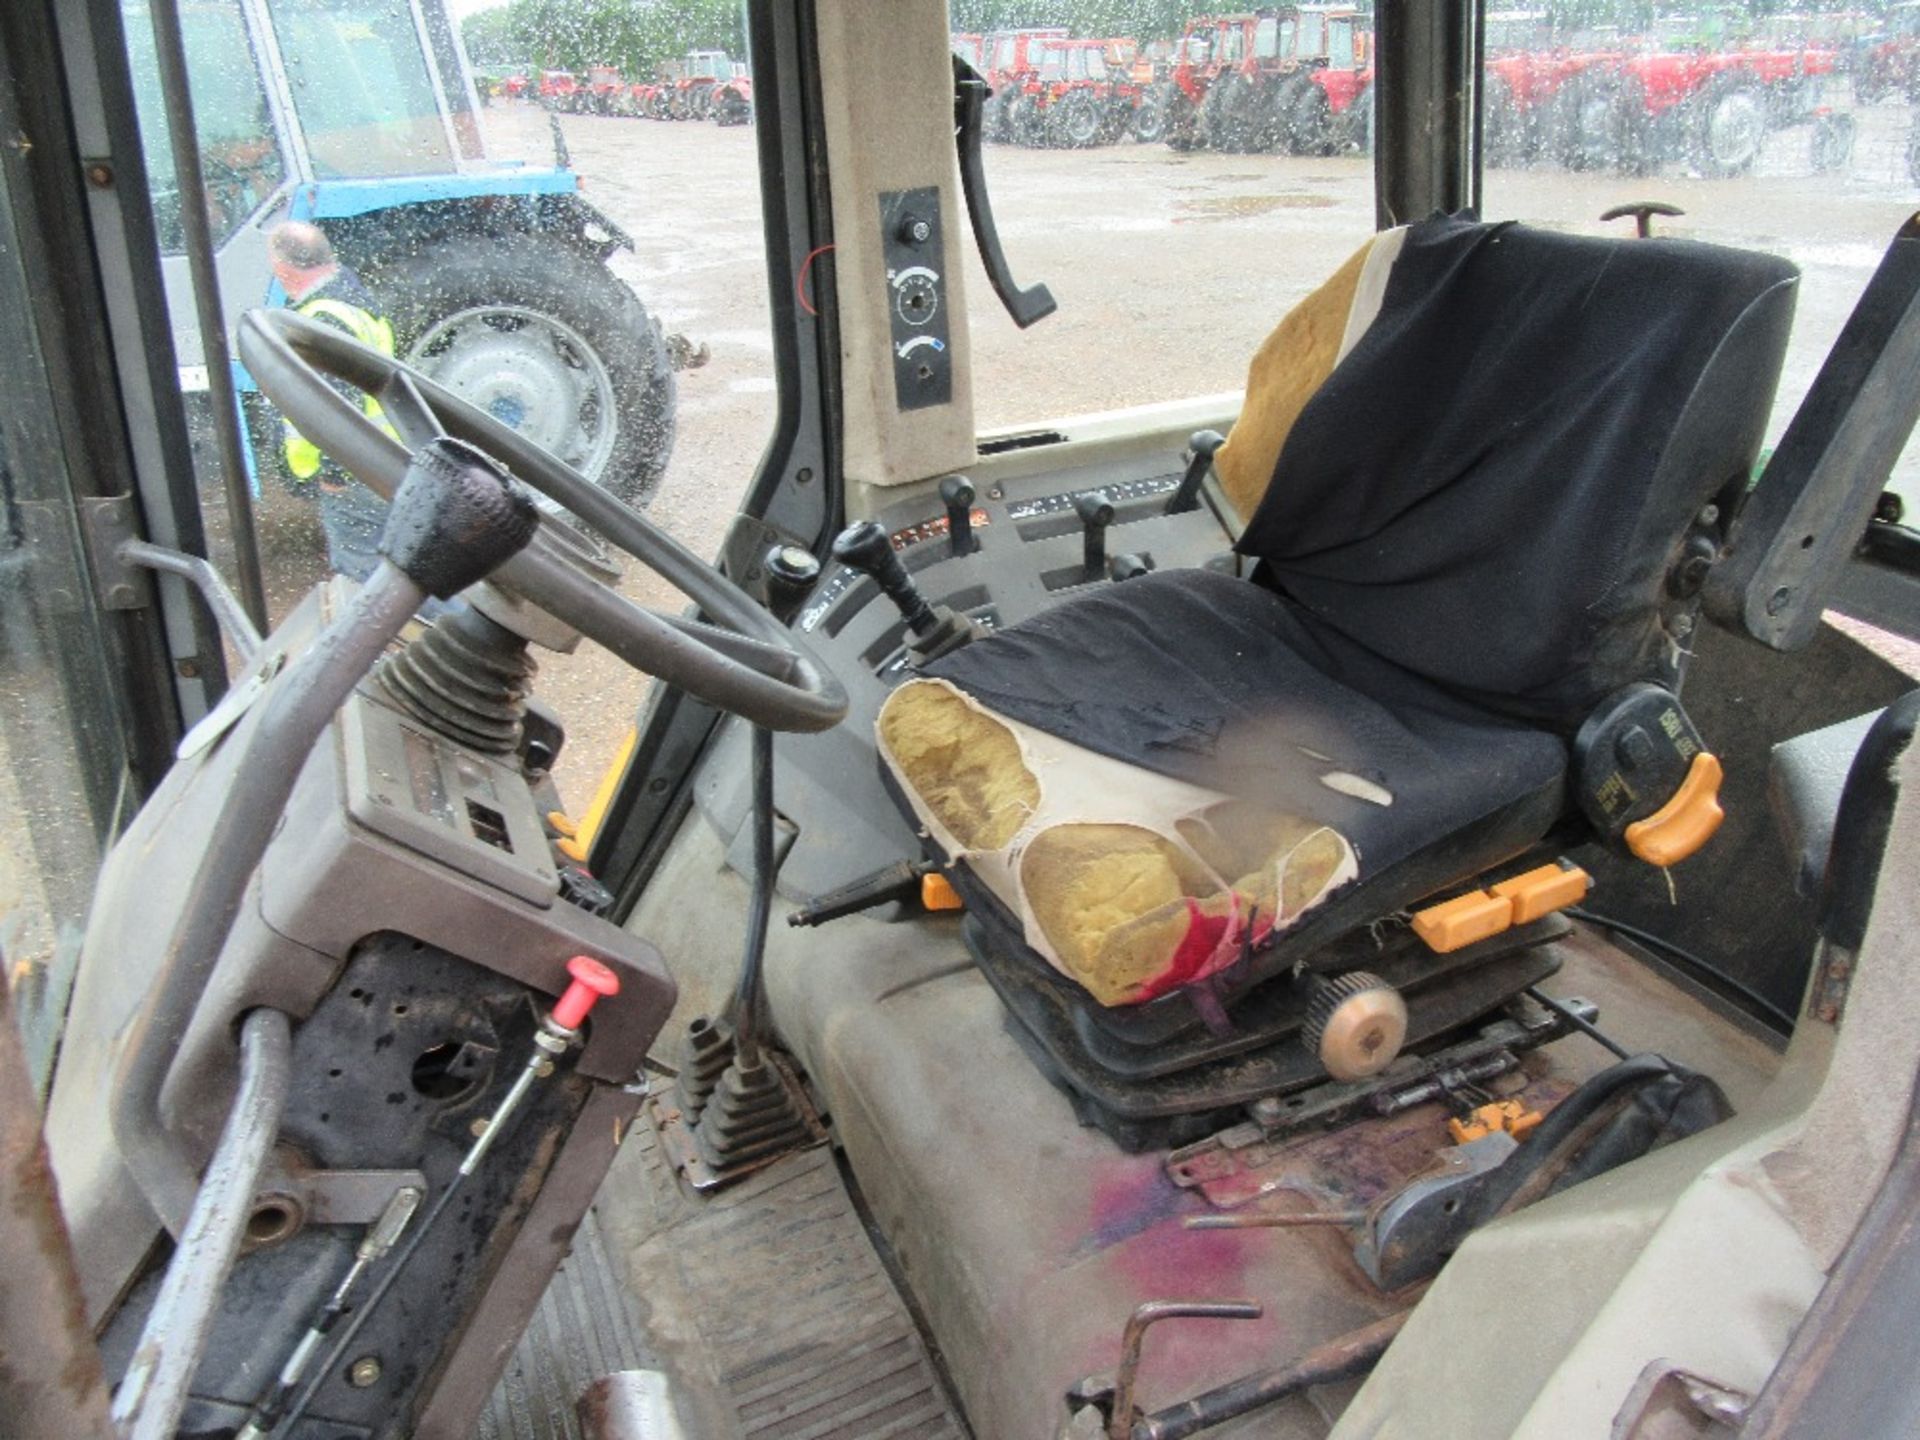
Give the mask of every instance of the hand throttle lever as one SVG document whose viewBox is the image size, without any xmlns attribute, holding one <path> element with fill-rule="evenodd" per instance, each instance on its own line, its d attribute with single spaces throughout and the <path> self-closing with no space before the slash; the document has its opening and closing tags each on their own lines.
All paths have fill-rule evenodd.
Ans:
<svg viewBox="0 0 1920 1440">
<path fill-rule="evenodd" d="M 1165 514 L 1185 513 L 1198 508 L 1200 488 L 1212 465 L 1215 456 L 1227 438 L 1213 429 L 1204 429 L 1193 433 L 1189 441 L 1187 467 L 1178 486 L 1165 507 Z"/>
</svg>

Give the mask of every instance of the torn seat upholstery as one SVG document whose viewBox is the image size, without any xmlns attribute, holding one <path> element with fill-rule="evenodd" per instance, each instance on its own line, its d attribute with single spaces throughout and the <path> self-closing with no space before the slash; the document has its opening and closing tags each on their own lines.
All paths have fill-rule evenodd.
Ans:
<svg viewBox="0 0 1920 1440">
<path fill-rule="evenodd" d="M 1378 237 L 1279 327 L 1254 361 L 1244 411 L 1219 459 L 1222 488 L 1246 518 L 1237 548 L 1249 578 L 1198 569 L 1098 586 L 931 663 L 891 695 L 878 718 L 879 749 L 898 792 L 935 847 L 1004 912 L 1022 944 L 1105 1006 L 1138 1005 L 1228 970 L 1247 979 L 1276 973 L 1328 941 L 1525 854 L 1570 817 L 1564 798 L 1569 739 L 1598 701 L 1635 680 L 1678 685 L 1694 603 L 1670 582 L 1696 515 L 1742 494 L 1763 436 L 1789 329 L 1796 271 L 1778 258 L 1675 240 L 1601 239 L 1442 218 Z"/>
</svg>

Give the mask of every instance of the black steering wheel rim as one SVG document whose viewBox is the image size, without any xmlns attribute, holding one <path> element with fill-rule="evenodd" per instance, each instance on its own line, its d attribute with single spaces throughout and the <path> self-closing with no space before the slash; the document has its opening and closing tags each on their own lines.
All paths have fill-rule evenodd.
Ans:
<svg viewBox="0 0 1920 1440">
<path fill-rule="evenodd" d="M 717 624 L 649 610 L 620 595 L 578 565 L 577 545 L 569 545 L 543 515 L 535 541 L 489 577 L 645 673 L 771 731 L 816 732 L 830 728 L 846 716 L 846 689 L 803 641 L 721 572 L 604 490 L 497 420 L 398 360 L 321 323 L 284 309 L 255 309 L 238 325 L 238 351 L 256 383 L 309 442 L 383 498 L 392 498 L 414 449 L 441 432 L 476 445 L 505 465 L 514 476 L 580 518 L 619 549 L 669 582 Z M 370 419 L 327 378 L 345 381 L 377 399 L 399 440 Z"/>
</svg>

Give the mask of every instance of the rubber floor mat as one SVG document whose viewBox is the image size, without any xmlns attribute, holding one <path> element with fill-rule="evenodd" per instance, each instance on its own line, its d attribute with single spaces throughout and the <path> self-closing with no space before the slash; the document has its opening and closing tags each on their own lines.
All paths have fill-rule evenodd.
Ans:
<svg viewBox="0 0 1920 1440">
<path fill-rule="evenodd" d="M 614 1371 L 655 1368 L 636 1305 L 622 1280 L 623 1270 L 611 1261 L 605 1234 L 596 1214 L 590 1211 L 576 1233 L 570 1255 L 557 1272 L 512 1357 L 475 1433 L 475 1440 L 581 1440 L 574 1401 L 595 1380 Z"/>
<path fill-rule="evenodd" d="M 609 1234 L 666 1333 L 665 1370 L 676 1378 L 682 1425 L 701 1440 L 727 1433 L 748 1440 L 964 1440 L 967 1435 L 923 1343 L 918 1327 L 877 1255 L 827 1147 L 793 1154 L 707 1198 L 696 1199 L 675 1181 L 651 1127 L 637 1127 L 601 1196 Z M 702 1397 L 692 1395 L 690 1371 L 698 1369 Z"/>
</svg>

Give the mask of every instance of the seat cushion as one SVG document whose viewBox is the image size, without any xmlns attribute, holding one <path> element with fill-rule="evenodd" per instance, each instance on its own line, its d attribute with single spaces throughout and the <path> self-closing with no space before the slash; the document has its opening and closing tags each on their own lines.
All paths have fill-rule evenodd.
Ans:
<svg viewBox="0 0 1920 1440">
<path fill-rule="evenodd" d="M 1029 946 L 1107 1005 L 1136 1004 L 1225 969 L 1248 945 L 1263 946 L 1353 887 L 1380 886 L 1376 917 L 1518 853 L 1540 837 L 1558 812 L 1567 750 L 1553 735 L 1483 713 L 1316 625 L 1283 596 L 1242 579 L 1192 569 L 1102 587 L 933 662 L 891 696 L 878 721 L 880 750 L 906 801 L 944 853 L 967 864 L 1021 922 Z"/>
</svg>

